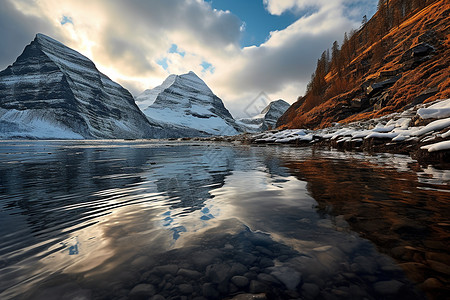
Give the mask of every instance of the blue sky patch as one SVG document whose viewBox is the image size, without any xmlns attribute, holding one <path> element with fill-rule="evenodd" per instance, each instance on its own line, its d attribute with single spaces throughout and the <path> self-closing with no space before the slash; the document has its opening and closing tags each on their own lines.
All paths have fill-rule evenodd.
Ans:
<svg viewBox="0 0 450 300">
<path fill-rule="evenodd" d="M 201 65 L 203 69 L 202 68 L 202 72 L 208 72 L 208 71 L 212 74 L 214 73 L 215 69 L 212 65 L 211 63 L 204 61 L 199 65 Z"/>
<path fill-rule="evenodd" d="M 71 23 L 73 26 L 73 19 L 70 17 L 63 15 L 60 22 L 61 24 L 62 25 L 66 25 L 64 24 Z"/>
<path fill-rule="evenodd" d="M 265 42 L 269 36 L 271 31 L 279 30 L 283 30 L 296 21 L 300 17 L 290 12 L 284 13 L 280 16 L 271 15 L 266 9 L 262 0 L 248 0 L 244 1 L 240 0 L 208 0 L 213 8 L 220 10 L 229 11 L 240 18 L 245 24 L 245 30 L 243 31 L 240 43 L 242 47 L 252 46 L 254 45 L 258 46 Z"/>
<path fill-rule="evenodd" d="M 177 45 L 176 44 L 172 44 L 170 49 L 169 49 L 168 53 L 176 53 L 183 57 L 185 56 L 185 52 L 183 52 L 179 50 Z"/>
<path fill-rule="evenodd" d="M 157 59 L 156 63 L 164 68 L 164 70 L 167 70 L 168 68 L 168 58 L 166 57 L 163 58 L 158 60 Z"/>
<path fill-rule="evenodd" d="M 265 42 L 270 36 L 270 31 L 279 31 L 284 29 L 295 22 L 299 19 L 316 13 L 321 5 L 313 5 L 301 10 L 289 10 L 278 16 L 270 14 L 265 7 L 263 0 L 206 0 L 211 4 L 212 8 L 225 11 L 228 10 L 232 13 L 240 18 L 243 23 L 244 30 L 240 41 L 241 47 L 255 46 L 259 46 Z M 346 16 L 356 21 L 362 20 L 363 14 L 367 15 L 368 20 L 376 12 L 376 5 L 373 4 L 374 0 L 356 0 L 346 4 Z M 354 8 L 358 12 L 353 12 Z M 351 15 L 352 13 L 356 13 L 356 15 Z"/>
</svg>

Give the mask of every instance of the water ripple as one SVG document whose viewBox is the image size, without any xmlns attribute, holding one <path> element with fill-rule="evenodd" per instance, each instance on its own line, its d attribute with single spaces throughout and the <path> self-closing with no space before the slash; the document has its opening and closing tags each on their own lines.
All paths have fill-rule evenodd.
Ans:
<svg viewBox="0 0 450 300">
<path fill-rule="evenodd" d="M 387 155 L 367 156 L 362 154 L 283 147 L 251 147 L 216 144 L 133 141 L 0 141 L 0 298 L 39 298 L 46 293 L 58 293 L 68 283 L 76 282 L 73 292 L 91 290 L 93 298 L 114 298 L 127 297 L 134 286 L 144 278 L 168 298 L 178 291 L 166 289 L 156 280 L 173 275 L 156 273 L 181 267 L 202 275 L 190 283 L 198 295 L 213 276 L 210 269 L 241 265 L 248 271 L 258 270 L 250 280 L 261 280 L 270 275 L 280 281 L 271 290 L 282 298 L 288 297 L 285 286 L 296 290 L 297 296 L 303 296 L 302 284 L 320 285 L 323 280 L 329 285 L 323 291 L 339 290 L 339 281 L 350 274 L 359 285 L 358 289 L 369 299 L 373 299 L 374 284 L 389 279 L 409 288 L 410 283 L 392 261 L 376 251 L 375 246 L 352 231 L 364 234 L 380 247 L 393 242 L 385 235 L 390 233 L 401 247 L 419 248 L 411 231 L 420 237 L 420 243 L 430 242 L 435 248 L 439 246 L 436 240 L 448 233 L 448 210 L 449 172 L 431 167 L 423 168 L 407 157 Z M 298 272 L 302 274 L 302 281 L 286 282 L 280 279 L 286 271 L 294 278 Z M 229 297 L 228 290 L 219 292 L 221 297 Z M 411 291 L 411 299 L 421 297 Z"/>
</svg>

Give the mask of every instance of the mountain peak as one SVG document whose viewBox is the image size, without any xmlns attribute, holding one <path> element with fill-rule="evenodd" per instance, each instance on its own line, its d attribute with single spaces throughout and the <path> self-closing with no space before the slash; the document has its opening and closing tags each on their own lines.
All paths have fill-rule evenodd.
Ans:
<svg viewBox="0 0 450 300">
<path fill-rule="evenodd" d="M 195 73 L 193 71 L 189 71 L 188 73 L 177 76 L 180 78 L 189 80 L 197 82 L 206 86 L 207 86 L 205 82 Z"/>
<path fill-rule="evenodd" d="M 274 109 L 283 110 L 283 113 L 289 108 L 290 104 L 285 101 L 281 99 L 279 99 L 269 103 L 261 112 L 261 114 L 265 114 L 269 112 L 272 108 L 272 110 Z"/>
<path fill-rule="evenodd" d="M 62 47 L 69 48 L 62 43 L 46 35 L 41 33 L 37 33 L 35 37 L 34 41 L 39 43 L 40 44 L 47 44 L 45 45 L 52 44 L 57 45 Z"/>
<path fill-rule="evenodd" d="M 178 75 L 172 74 L 167 77 L 164 81 L 162 85 L 154 89 L 166 90 L 165 89 L 173 87 L 180 88 L 183 90 L 190 90 L 190 91 L 202 94 L 207 94 L 214 95 L 213 93 L 206 83 L 192 71 L 184 74 Z"/>
<path fill-rule="evenodd" d="M 136 98 L 137 104 L 141 108 L 148 118 L 166 124 L 171 127 L 182 128 L 196 135 L 234 135 L 238 133 L 240 129 L 229 112 L 224 106 L 222 100 L 217 97 L 210 89 L 204 81 L 191 71 L 185 74 L 179 75 L 171 75 L 159 86 L 151 90 L 144 91 L 141 95 Z"/>
<path fill-rule="evenodd" d="M 93 68 L 96 68 L 94 63 L 88 58 L 79 52 L 54 39 L 53 38 L 41 33 L 37 33 L 34 40 L 32 44 L 45 53 L 52 60 L 59 65 L 64 64 L 63 61 L 70 57 L 79 61 L 78 64 L 83 60 L 83 64 L 89 65 Z"/>
<path fill-rule="evenodd" d="M 46 35 L 41 33 L 37 33 L 35 37 L 35 39 L 42 40 L 42 39 L 45 40 L 49 40 L 57 43 L 61 43 L 58 41 L 57 41 L 54 39 Z"/>
<path fill-rule="evenodd" d="M 22 53 L 11 66 L 0 72 L 0 85 L 9 87 L 0 91 L 0 137 L 67 138 L 131 138 L 154 137 L 159 134 L 160 127 L 156 124 L 150 123 L 135 104 L 131 94 L 118 84 L 112 81 L 105 75 L 98 71 L 93 62 L 83 55 L 48 36 L 38 33 L 33 41 L 27 45 Z"/>
<path fill-rule="evenodd" d="M 271 129 L 276 127 L 276 123 L 279 117 L 289 108 L 290 104 L 283 100 L 279 99 L 271 102 L 261 111 L 261 113 L 251 118 L 244 118 L 237 120 L 239 125 L 247 132 L 261 132 L 266 130 Z"/>
</svg>

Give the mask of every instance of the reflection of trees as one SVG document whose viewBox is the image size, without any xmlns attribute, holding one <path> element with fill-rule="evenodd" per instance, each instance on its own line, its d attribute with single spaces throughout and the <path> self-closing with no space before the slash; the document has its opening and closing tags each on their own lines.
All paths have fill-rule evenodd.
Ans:
<svg viewBox="0 0 450 300">
<path fill-rule="evenodd" d="M 441 224 L 447 224 L 450 211 L 448 200 L 448 186 L 435 186 L 419 183 L 416 172 L 412 171 L 399 172 L 394 169 L 377 165 L 360 160 L 336 160 L 317 157 L 303 161 L 286 161 L 284 165 L 289 168 L 293 175 L 308 182 L 308 190 L 317 202 L 319 212 L 328 213 L 334 215 L 343 215 L 353 230 L 375 243 L 383 252 L 387 253 L 398 261 L 412 279 L 417 282 L 422 282 L 429 278 L 437 278 L 441 282 L 449 282 L 450 277 L 434 266 L 448 263 L 445 258 L 450 244 L 450 230 Z M 432 292 L 435 296 L 449 290 L 439 288 Z M 439 260 L 437 265 L 433 260 Z"/>
</svg>

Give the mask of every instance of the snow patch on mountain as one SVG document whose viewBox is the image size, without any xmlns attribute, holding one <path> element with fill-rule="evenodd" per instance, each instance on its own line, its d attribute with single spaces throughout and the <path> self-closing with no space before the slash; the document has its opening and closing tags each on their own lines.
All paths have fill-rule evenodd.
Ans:
<svg viewBox="0 0 450 300">
<path fill-rule="evenodd" d="M 13 109 L 9 110 L 0 109 L 0 115 L 2 115 L 0 122 L 0 138 L 3 139 L 24 138 L 35 139 L 53 139 L 56 137 L 59 139 L 84 139 L 84 137 L 67 127 L 55 124 L 54 122 L 50 122 L 40 114 L 30 110 L 21 111 Z"/>
</svg>

